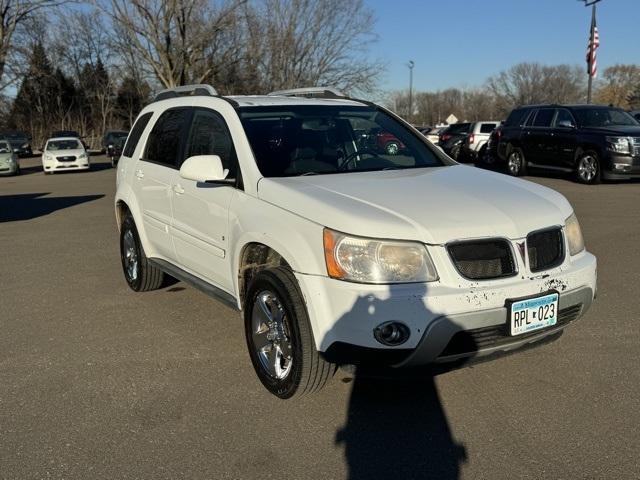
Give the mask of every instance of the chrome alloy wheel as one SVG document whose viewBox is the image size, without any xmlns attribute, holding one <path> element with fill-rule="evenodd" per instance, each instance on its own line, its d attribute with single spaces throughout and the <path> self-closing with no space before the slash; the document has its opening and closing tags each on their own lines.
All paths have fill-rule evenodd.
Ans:
<svg viewBox="0 0 640 480">
<path fill-rule="evenodd" d="M 133 233 L 129 228 L 124 234 L 123 238 L 124 262 L 127 275 L 132 283 L 138 278 L 138 257 L 135 240 Z"/>
<path fill-rule="evenodd" d="M 397 143 L 393 142 L 386 145 L 386 153 L 389 155 L 397 155 L 399 151 L 399 146 Z"/>
<path fill-rule="evenodd" d="M 593 155 L 587 154 L 582 157 L 579 162 L 578 167 L 578 174 L 582 180 L 586 183 L 590 183 L 594 179 L 597 174 L 598 168 L 598 164 L 596 159 Z"/>
<path fill-rule="evenodd" d="M 523 160 L 522 156 L 519 151 L 514 150 L 509 154 L 508 161 L 508 169 L 511 174 L 515 176 L 520 172 L 522 168 Z"/>
<path fill-rule="evenodd" d="M 291 335 L 287 323 L 286 313 L 280 301 L 275 294 L 265 289 L 257 295 L 253 306 L 251 322 L 253 346 L 262 367 L 270 376 L 278 380 L 286 379 L 291 370 L 293 360 L 292 355 Z"/>
</svg>

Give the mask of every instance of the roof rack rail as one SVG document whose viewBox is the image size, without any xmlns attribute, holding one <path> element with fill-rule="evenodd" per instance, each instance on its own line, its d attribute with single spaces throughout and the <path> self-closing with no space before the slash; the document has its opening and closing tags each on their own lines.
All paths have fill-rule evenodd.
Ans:
<svg viewBox="0 0 640 480">
<path fill-rule="evenodd" d="M 266 95 L 270 96 L 287 96 L 313 98 L 346 98 L 346 96 L 340 91 L 332 87 L 308 87 L 304 88 L 282 90 L 271 92 Z"/>
<path fill-rule="evenodd" d="M 158 93 L 153 100 L 154 102 L 162 100 L 184 96 L 218 96 L 217 91 L 211 85 L 205 84 L 195 84 L 191 85 L 186 85 L 163 90 Z"/>
</svg>

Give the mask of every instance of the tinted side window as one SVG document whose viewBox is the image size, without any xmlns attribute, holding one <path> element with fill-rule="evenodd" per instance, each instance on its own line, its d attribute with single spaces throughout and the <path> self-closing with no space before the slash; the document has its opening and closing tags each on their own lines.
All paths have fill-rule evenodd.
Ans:
<svg viewBox="0 0 640 480">
<path fill-rule="evenodd" d="M 482 124 L 480 128 L 480 133 L 490 133 L 495 129 L 497 125 L 495 124 L 488 124 L 484 123 L 486 124 Z"/>
<path fill-rule="evenodd" d="M 132 157 L 136 147 L 143 132 L 153 114 L 152 111 L 141 116 L 136 122 L 129 135 L 122 155 L 126 157 Z"/>
<path fill-rule="evenodd" d="M 521 108 L 523 109 L 516 109 L 512 111 L 505 122 L 504 126 L 522 126 L 524 123 L 531 109 Z"/>
<path fill-rule="evenodd" d="M 558 109 L 555 121 L 555 126 L 560 126 L 560 124 L 564 124 L 562 126 L 572 125 L 575 126 L 575 121 L 573 117 L 569 111 L 565 109 Z"/>
<path fill-rule="evenodd" d="M 182 142 L 183 133 L 190 114 L 190 110 L 185 108 L 168 110 L 162 114 L 154 126 L 149 136 L 144 159 L 150 161 L 173 167 L 175 167 Z"/>
<path fill-rule="evenodd" d="M 532 125 L 536 127 L 550 127 L 552 122 L 555 111 L 554 109 L 545 108 L 538 110 Z"/>
<path fill-rule="evenodd" d="M 189 157 L 197 155 L 218 155 L 221 159 L 224 168 L 229 169 L 229 173 L 228 178 L 235 178 L 237 170 L 237 161 L 234 146 L 228 129 L 224 120 L 218 113 L 208 110 L 196 110 L 191 127 L 187 147 L 183 161 Z"/>
</svg>

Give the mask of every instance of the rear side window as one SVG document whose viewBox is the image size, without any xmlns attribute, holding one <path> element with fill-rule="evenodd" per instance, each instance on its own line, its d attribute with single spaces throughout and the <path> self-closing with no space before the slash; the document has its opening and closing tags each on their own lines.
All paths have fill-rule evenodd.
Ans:
<svg viewBox="0 0 640 480">
<path fill-rule="evenodd" d="M 229 169 L 229 178 L 235 178 L 237 161 L 234 146 L 229 131 L 223 118 L 216 112 L 208 110 L 196 110 L 192 123 L 184 159 L 198 155 L 218 155 L 221 159 L 224 168 Z"/>
<path fill-rule="evenodd" d="M 555 121 L 555 126 L 559 126 L 564 127 L 571 125 L 571 126 L 575 126 L 575 121 L 573 117 L 569 111 L 565 109 L 558 109 Z"/>
<path fill-rule="evenodd" d="M 523 108 L 520 109 L 516 109 L 512 111 L 506 120 L 504 124 L 506 126 L 522 126 L 526 120 L 531 109 Z"/>
<path fill-rule="evenodd" d="M 132 157 L 141 136 L 144 130 L 153 114 L 152 112 L 148 112 L 140 117 L 136 122 L 129 135 L 123 152 L 123 156 L 128 157 Z"/>
<path fill-rule="evenodd" d="M 537 113 L 533 122 L 532 126 L 537 127 L 550 127 L 552 122 L 555 111 L 555 109 L 545 108 L 543 109 L 539 109 Z"/>
<path fill-rule="evenodd" d="M 190 110 L 186 108 L 178 108 L 165 111 L 160 117 L 150 132 L 145 155 L 144 160 L 168 166 L 175 168 L 177 163 L 178 155 L 181 149 L 183 134 L 188 122 L 190 114 Z"/>
<path fill-rule="evenodd" d="M 481 124 L 480 131 L 480 133 L 490 133 L 496 128 L 497 124 L 491 123 L 484 123 L 486 124 Z"/>
</svg>

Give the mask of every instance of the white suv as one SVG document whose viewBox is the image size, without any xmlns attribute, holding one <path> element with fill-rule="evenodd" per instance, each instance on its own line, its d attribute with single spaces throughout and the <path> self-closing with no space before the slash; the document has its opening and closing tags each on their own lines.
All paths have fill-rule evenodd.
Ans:
<svg viewBox="0 0 640 480">
<path fill-rule="evenodd" d="M 596 258 L 585 250 L 579 224 L 568 201 L 561 194 L 536 184 L 455 163 L 408 124 L 380 106 L 344 97 L 331 89 L 301 89 L 260 96 L 219 97 L 210 86 L 189 86 L 163 92 L 141 112 L 128 138 L 118 168 L 116 209 L 124 274 L 133 291 L 159 289 L 165 274 L 186 281 L 243 312 L 248 350 L 257 375 L 270 392 L 282 398 L 321 388 L 339 364 L 371 364 L 407 367 L 440 362 L 456 362 L 513 350 L 544 339 L 552 339 L 590 307 L 596 290 Z M 381 132 L 396 137 L 405 147 L 394 156 L 374 147 Z"/>
<path fill-rule="evenodd" d="M 486 150 L 487 143 L 491 134 L 500 123 L 496 121 L 482 121 L 473 123 L 470 133 L 463 141 L 462 146 L 462 153 L 464 157 L 469 158 L 474 161 L 483 156 Z"/>
</svg>

